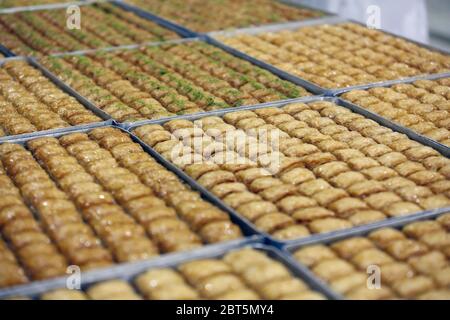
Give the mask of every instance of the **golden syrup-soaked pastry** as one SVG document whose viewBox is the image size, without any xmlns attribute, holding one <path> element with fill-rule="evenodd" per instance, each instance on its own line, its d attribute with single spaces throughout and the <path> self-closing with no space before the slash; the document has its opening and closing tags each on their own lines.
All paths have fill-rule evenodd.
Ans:
<svg viewBox="0 0 450 320">
<path fill-rule="evenodd" d="M 287 171 L 281 175 L 281 179 L 283 182 L 290 183 L 296 185 L 315 179 L 314 175 L 310 170 L 302 168 L 297 168 Z"/>
<path fill-rule="evenodd" d="M 386 219 L 386 217 L 382 212 L 374 210 L 358 210 L 353 213 L 348 219 L 353 225 L 357 226 L 371 223 L 379 221 Z"/>
<path fill-rule="evenodd" d="M 440 223 L 447 231 L 450 230 L 450 213 L 447 213 L 440 216 L 435 220 Z"/>
<path fill-rule="evenodd" d="M 428 233 L 442 231 L 443 229 L 441 225 L 438 221 L 426 220 L 428 221 L 420 221 L 411 223 L 405 226 L 402 231 L 409 237 L 413 237 L 417 239 Z"/>
<path fill-rule="evenodd" d="M 301 238 L 309 236 L 310 234 L 309 229 L 302 225 L 292 225 L 290 226 L 284 227 L 272 233 L 272 236 L 277 239 L 282 240 L 287 240 Z"/>
<path fill-rule="evenodd" d="M 393 151 L 392 150 L 390 147 L 380 144 L 374 144 L 376 145 L 371 145 L 364 148 L 363 149 L 364 152 L 367 156 L 372 157 L 380 157 Z"/>
<path fill-rule="evenodd" d="M 385 250 L 391 255 L 397 259 L 402 260 L 408 259 L 412 256 L 426 253 L 429 250 L 426 245 L 414 240 L 408 239 L 404 239 L 402 240 L 395 240 L 391 242 L 386 246 Z"/>
<path fill-rule="evenodd" d="M 56 290 L 48 292 L 40 296 L 41 301 L 42 300 L 87 300 L 88 298 L 82 291 L 76 290 L 62 289 L 58 289 L 60 290 Z"/>
<path fill-rule="evenodd" d="M 331 188 L 330 189 L 326 189 L 318 192 L 313 195 L 312 197 L 322 206 L 327 206 L 331 203 L 334 203 L 339 200 L 348 196 L 347 192 L 341 189 L 337 189 Z"/>
<path fill-rule="evenodd" d="M 384 228 L 371 232 L 368 236 L 370 240 L 374 241 L 374 243 L 378 246 L 382 248 L 385 248 L 391 243 L 398 240 L 405 240 L 406 238 L 404 234 L 400 231 L 395 229 L 389 228 Z"/>
<path fill-rule="evenodd" d="M 233 208 L 236 208 L 242 205 L 247 203 L 261 200 L 261 198 L 257 195 L 253 193 L 246 191 L 242 192 L 232 193 L 223 198 L 222 200 L 226 203 Z"/>
<path fill-rule="evenodd" d="M 28 282 L 27 276 L 26 276 L 24 271 L 17 263 L 17 261 L 2 261 L 0 264 L 0 287 L 5 287 L 22 284 Z M 0 255 L 1 257 L 1 250 Z"/>
<path fill-rule="evenodd" d="M 373 248 L 374 246 L 372 242 L 366 238 L 360 237 L 354 237 L 334 243 L 331 247 L 339 256 L 345 259 L 348 259 L 366 249 Z"/>
<path fill-rule="evenodd" d="M 330 179 L 332 177 L 344 172 L 346 172 L 350 170 L 346 163 L 337 161 L 333 161 L 325 164 L 323 164 L 315 168 L 314 168 L 313 172 L 314 172 L 316 176 L 326 179 Z"/>
<path fill-rule="evenodd" d="M 225 183 L 219 184 L 211 188 L 211 192 L 218 196 L 220 198 L 222 198 L 226 196 L 231 193 L 235 193 L 247 191 L 247 187 L 243 184 L 238 182 L 232 182 L 230 183 Z"/>
<path fill-rule="evenodd" d="M 312 207 L 317 206 L 317 202 L 315 200 L 308 197 L 293 195 L 294 196 L 289 196 L 285 197 L 278 202 L 277 204 L 284 212 L 291 213 L 296 210 L 301 209 L 309 208 Z"/>
<path fill-rule="evenodd" d="M 362 285 L 366 284 L 367 280 L 367 275 L 363 273 L 355 272 L 354 273 L 350 273 L 349 275 L 344 276 L 331 281 L 330 284 L 329 284 L 332 290 L 343 295 L 347 293 L 353 289 L 353 288 L 362 286 Z"/>
<path fill-rule="evenodd" d="M 356 183 L 364 181 L 365 179 L 364 175 L 358 172 L 348 171 L 350 172 L 345 172 L 340 174 L 336 176 L 331 179 L 332 183 L 338 187 L 346 189 Z"/>
<path fill-rule="evenodd" d="M 318 192 L 326 189 L 331 188 L 330 184 L 326 181 L 322 179 L 315 179 L 301 184 L 298 186 L 298 190 L 302 193 L 308 196 L 310 196 Z"/>
<path fill-rule="evenodd" d="M 438 290 L 433 290 L 420 295 L 420 296 L 416 297 L 420 300 L 450 300 L 450 289 L 436 289 Z"/>
<path fill-rule="evenodd" d="M 169 232 L 176 231 L 180 231 L 187 230 L 188 228 L 186 224 L 180 220 L 175 217 L 168 217 L 166 218 L 161 218 L 154 221 L 147 227 L 147 232 L 154 236 L 165 234 Z"/>
<path fill-rule="evenodd" d="M 180 272 L 192 283 L 197 283 L 206 278 L 210 277 L 214 275 L 231 273 L 232 269 L 224 262 L 219 260 L 209 259 L 203 260 L 198 260 L 182 264 L 179 267 Z"/>
<path fill-rule="evenodd" d="M 365 198 L 365 202 L 369 204 L 371 207 L 376 209 L 381 210 L 386 207 L 393 203 L 399 202 L 403 201 L 402 200 L 399 196 L 392 192 L 380 192 L 378 193 L 372 194 Z"/>
<path fill-rule="evenodd" d="M 398 165 L 407 161 L 407 157 L 402 154 L 398 152 L 391 152 L 385 154 L 381 156 L 377 159 L 380 163 L 388 167 L 392 167 Z"/>
<path fill-rule="evenodd" d="M 185 283 L 184 279 L 182 278 L 180 274 L 171 269 L 153 269 L 155 270 L 150 270 L 140 275 L 135 279 L 135 283 L 141 293 L 142 292 L 148 298 L 152 292 L 160 290 L 162 288 L 171 286 L 176 285 L 184 285 Z"/>
<path fill-rule="evenodd" d="M 363 157 L 361 158 L 355 158 L 348 160 L 348 163 L 352 169 L 359 171 L 379 166 L 379 163 L 375 160 L 371 158 L 367 157 Z"/>
<path fill-rule="evenodd" d="M 290 295 L 285 295 L 280 298 L 282 300 L 323 300 L 327 299 L 321 294 L 313 291 L 308 291 L 310 290 L 304 292 L 289 294 Z"/>
<path fill-rule="evenodd" d="M 427 210 L 447 207 L 450 205 L 450 201 L 448 197 L 444 195 L 434 195 L 436 196 L 432 196 L 425 198 L 427 199 L 421 199 L 419 202 L 420 206 Z"/>
<path fill-rule="evenodd" d="M 253 265 L 262 264 L 267 264 L 271 262 L 271 259 L 267 257 L 264 253 L 250 248 L 246 248 L 244 249 L 238 250 L 228 253 L 224 256 L 223 261 L 231 266 L 234 271 L 239 274 L 245 271 L 249 267 Z"/>
<path fill-rule="evenodd" d="M 374 265 L 381 266 L 385 264 L 390 263 L 394 261 L 389 255 L 382 251 L 376 248 L 368 248 L 358 253 L 352 258 L 352 262 L 362 270 L 366 270 L 370 265 Z"/>
<path fill-rule="evenodd" d="M 259 292 L 264 299 L 277 300 L 284 296 L 288 295 L 302 292 L 307 291 L 308 287 L 305 283 L 298 279 L 293 278 L 289 279 L 284 279 L 277 281 L 271 282 L 265 285 L 260 288 Z"/>
<path fill-rule="evenodd" d="M 142 298 L 136 294 L 131 286 L 126 282 L 122 280 L 111 280 L 102 283 L 96 284 L 90 287 L 87 291 L 88 296 L 92 299 L 97 300 L 138 300 Z"/>
<path fill-rule="evenodd" d="M 442 287 L 448 287 L 450 284 L 450 266 L 447 265 L 447 266 L 443 268 L 440 270 L 435 270 L 435 271 L 432 275 L 432 276 L 436 283 Z"/>
<path fill-rule="evenodd" d="M 213 243 L 227 241 L 235 239 L 242 237 L 242 233 L 238 226 L 230 221 L 217 221 L 215 222 L 211 222 L 204 226 L 199 232 L 200 236 L 208 243 Z"/>
<path fill-rule="evenodd" d="M 275 178 L 271 177 L 263 177 L 255 180 L 250 184 L 249 189 L 252 191 L 257 193 L 269 188 L 276 186 L 279 186 L 284 184 L 279 180 Z"/>
<path fill-rule="evenodd" d="M 323 245 L 311 245 L 297 250 L 294 254 L 294 258 L 301 263 L 308 267 L 313 267 L 318 263 L 323 261 L 337 258 L 336 254 L 328 247 Z"/>
<path fill-rule="evenodd" d="M 355 268 L 351 264 L 344 260 L 338 258 L 336 259 L 329 259 L 322 261 L 318 262 L 311 270 L 320 278 L 327 282 L 349 275 L 355 272 Z"/>
<path fill-rule="evenodd" d="M 403 176 L 407 176 L 420 171 L 424 169 L 423 165 L 422 165 L 419 163 L 410 161 L 406 161 L 396 166 L 395 169 L 399 174 Z"/>
<path fill-rule="evenodd" d="M 445 250 L 445 248 L 450 246 L 450 235 L 448 232 L 442 231 L 438 231 L 434 232 L 425 234 L 420 238 L 420 242 L 424 243 L 425 244 L 431 248 L 437 248 L 435 249 Z"/>
<path fill-rule="evenodd" d="M 330 204 L 328 207 L 335 212 L 336 212 L 339 217 L 346 217 L 351 216 L 353 212 L 357 210 L 366 209 L 367 205 L 361 200 L 356 198 L 346 197 L 341 199 L 340 199 Z"/>
<path fill-rule="evenodd" d="M 224 294 L 227 292 L 230 292 L 238 290 L 246 289 L 245 285 L 236 275 L 230 274 L 217 274 L 209 277 L 196 283 L 196 287 L 199 291 L 202 296 L 211 299 Z"/>
<path fill-rule="evenodd" d="M 417 205 L 414 204 L 409 202 L 398 202 L 390 205 L 384 209 L 384 211 L 387 215 L 395 217 L 396 216 L 401 216 L 410 214 L 422 211 L 422 208 Z"/>
<path fill-rule="evenodd" d="M 291 141 L 296 143 L 294 144 L 293 142 L 293 144 L 289 146 L 283 145 L 282 141 L 279 145 L 283 147 L 283 152 L 286 156 L 295 157 L 303 157 L 319 152 L 319 149 L 315 146 L 311 144 L 303 143 L 299 143 L 299 140 L 293 140 Z"/>
<path fill-rule="evenodd" d="M 341 148 L 340 150 L 336 150 L 334 153 L 338 158 L 339 159 L 343 161 L 348 161 L 351 159 L 355 158 L 359 158 L 364 157 L 364 154 L 358 150 L 353 149 L 349 149 Z M 346 164 L 347 168 L 349 167 Z M 348 171 L 350 170 L 345 170 Z"/>
<path fill-rule="evenodd" d="M 226 292 L 223 294 L 216 297 L 217 300 L 259 300 L 260 298 L 255 292 L 249 289 L 238 289 L 240 290 L 235 290 L 230 292 Z"/>
<path fill-rule="evenodd" d="M 385 287 L 381 287 L 380 289 L 369 289 L 365 283 L 364 285 L 355 287 L 346 294 L 346 298 L 352 300 L 382 300 L 391 299 L 395 297 L 393 293 L 390 289 Z"/>
<path fill-rule="evenodd" d="M 306 156 L 302 158 L 302 162 L 304 162 L 305 166 L 309 168 L 313 168 L 322 164 L 336 160 L 336 157 L 330 153 L 316 153 L 318 154 L 313 154 Z"/>
<path fill-rule="evenodd" d="M 387 188 L 391 190 L 396 190 L 405 187 L 415 187 L 415 183 L 405 178 L 397 176 L 383 181 L 383 183 Z"/>
<path fill-rule="evenodd" d="M 275 231 L 294 224 L 295 223 L 293 219 L 287 215 L 279 213 L 271 213 L 262 216 L 256 220 L 254 222 L 258 229 L 264 232 L 271 233 Z"/>
<path fill-rule="evenodd" d="M 259 195 L 265 199 L 266 200 L 273 202 L 277 202 L 277 201 L 282 199 L 287 196 L 292 195 L 296 193 L 297 189 L 295 186 L 289 184 L 287 185 L 283 184 L 281 185 L 276 185 L 268 188 L 263 191 L 259 192 Z"/>
<path fill-rule="evenodd" d="M 185 284 L 176 284 L 169 286 L 161 288 L 162 289 L 152 291 L 149 298 L 153 300 L 196 300 L 200 298 L 198 293 L 192 288 Z"/>
<path fill-rule="evenodd" d="M 300 209 L 295 210 L 291 215 L 296 221 L 312 221 L 318 219 L 323 219 L 335 216 L 334 212 L 322 207 L 317 206 L 313 206 L 315 207 L 312 207 Z"/>
<path fill-rule="evenodd" d="M 332 231 L 345 229 L 350 228 L 353 226 L 350 222 L 343 219 L 333 218 L 325 218 L 321 219 L 318 219 L 313 221 L 308 224 L 310 230 L 315 233 L 331 232 Z"/>
<path fill-rule="evenodd" d="M 386 189 L 382 183 L 377 181 L 366 181 L 368 180 L 364 181 L 358 182 L 354 184 L 347 189 L 351 195 L 361 198 L 367 196 L 385 191 Z"/>
<path fill-rule="evenodd" d="M 436 272 L 441 269 L 445 268 L 448 264 L 447 260 L 445 255 L 438 251 L 432 251 L 419 256 L 414 256 L 408 259 L 408 263 L 416 270 L 420 273 L 424 274 L 428 274 L 432 276 Z"/>
<path fill-rule="evenodd" d="M 394 177 L 398 175 L 397 172 L 392 169 L 382 166 L 376 166 L 378 167 L 373 167 L 361 170 L 361 174 L 362 173 L 368 177 L 368 178 L 376 180 L 381 181 Z"/>
<path fill-rule="evenodd" d="M 257 219 L 266 214 L 272 213 L 278 211 L 277 207 L 272 203 L 267 201 L 251 201 L 253 202 L 246 203 L 238 207 L 237 210 L 239 213 L 251 221 L 253 221 Z"/>
<path fill-rule="evenodd" d="M 443 180 L 446 178 L 440 174 L 436 172 L 432 172 L 427 170 L 422 170 L 424 171 L 419 171 L 412 174 L 407 177 L 419 185 L 425 185 L 438 181 Z"/>
<path fill-rule="evenodd" d="M 260 168 L 250 168 L 238 172 L 236 173 L 236 177 L 242 182 L 246 184 L 250 184 L 251 183 L 255 180 L 259 178 L 271 176 L 270 172 L 267 170 Z"/>
<path fill-rule="evenodd" d="M 186 166 L 184 170 L 187 174 L 195 179 L 197 179 L 206 173 L 217 170 L 219 169 L 218 165 L 211 163 L 201 163 L 197 164 L 194 164 Z"/>
<path fill-rule="evenodd" d="M 424 293 L 435 289 L 435 285 L 432 279 L 428 277 L 419 275 L 411 278 L 407 278 L 394 282 L 393 288 L 400 296 L 404 298 L 411 299 L 416 297 Z"/>
<path fill-rule="evenodd" d="M 415 274 L 414 270 L 406 263 L 398 262 L 394 262 L 392 263 L 388 263 L 380 266 L 382 275 L 382 281 L 390 285 L 398 281 L 403 279 L 412 278 Z"/>
<path fill-rule="evenodd" d="M 273 260 L 268 263 L 262 264 L 254 264 L 249 266 L 246 270 L 241 273 L 242 278 L 251 286 L 258 289 L 270 282 L 292 278 L 292 277 L 287 268 L 282 264 Z"/>
</svg>

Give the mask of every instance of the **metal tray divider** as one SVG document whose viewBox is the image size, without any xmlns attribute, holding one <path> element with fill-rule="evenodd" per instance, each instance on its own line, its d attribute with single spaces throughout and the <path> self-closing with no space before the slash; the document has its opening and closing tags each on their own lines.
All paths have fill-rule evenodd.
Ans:
<svg viewBox="0 0 450 320">
<path fill-rule="evenodd" d="M 169 121 L 182 119 L 191 121 L 199 119 L 206 116 L 222 116 L 228 113 L 245 110 L 252 110 L 270 107 L 282 107 L 288 103 L 279 101 L 266 104 L 240 108 L 239 110 L 227 109 L 200 114 L 184 115 L 175 117 L 143 121 L 130 124 L 121 124 L 122 128 L 126 129 L 139 143 L 143 144 L 150 154 L 166 165 L 172 171 L 176 172 L 190 185 L 195 189 L 199 190 L 206 195 L 210 201 L 245 223 L 254 232 L 261 235 L 266 239 L 267 243 L 279 248 L 295 243 L 310 244 L 315 243 L 319 243 L 325 240 L 338 238 L 343 235 L 372 230 L 397 224 L 406 221 L 410 222 L 424 217 L 429 218 L 434 217 L 446 212 L 450 212 L 450 207 L 441 208 L 421 211 L 407 216 L 399 217 L 393 217 L 380 221 L 346 229 L 323 233 L 313 234 L 304 238 L 282 241 L 277 239 L 265 232 L 258 230 L 254 224 L 224 203 L 217 197 L 178 167 L 162 156 L 133 133 L 136 128 L 144 125 L 153 124 L 157 124 L 161 125 Z M 373 120 L 382 125 L 396 131 L 398 126 L 390 123 L 376 114 L 370 113 L 358 106 L 352 106 L 348 105 L 341 99 L 334 97 L 308 97 L 291 101 L 298 103 L 308 103 L 318 101 L 327 101 L 335 103 L 352 111 Z M 424 140 L 420 137 L 412 135 L 411 139 L 415 140 L 427 146 L 432 146 L 429 140 Z"/>
</svg>

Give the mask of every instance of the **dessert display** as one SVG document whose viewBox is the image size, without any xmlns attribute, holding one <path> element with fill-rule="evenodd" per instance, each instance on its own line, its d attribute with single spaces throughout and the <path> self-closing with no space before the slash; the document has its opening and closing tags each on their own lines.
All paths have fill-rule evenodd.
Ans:
<svg viewBox="0 0 450 320">
<path fill-rule="evenodd" d="M 342 98 L 354 103 L 364 108 L 416 132 L 450 147 L 450 78 L 444 78 L 437 80 L 419 80 L 412 83 L 407 83 L 397 84 L 390 87 L 376 87 L 365 90 L 353 90 L 342 95 Z"/>
<path fill-rule="evenodd" d="M 91 285 L 83 291 L 79 290 L 58 289 L 40 295 L 41 300 L 84 300 L 88 299 L 99 300 L 188 300 L 207 299 L 230 300 L 256 300 L 260 299 L 285 300 L 321 300 L 326 298 L 320 293 L 311 290 L 303 280 L 292 275 L 288 268 L 278 261 L 270 258 L 265 252 L 249 248 L 245 248 L 229 252 L 222 258 L 215 258 L 196 260 L 182 263 L 175 268 L 165 268 L 151 269 L 137 276 L 130 282 L 123 280 L 110 280 Z"/>
<path fill-rule="evenodd" d="M 378 229 L 365 236 L 352 237 L 326 245 L 319 244 L 300 248 L 292 254 L 301 263 L 307 266 L 334 290 L 349 299 L 368 299 L 372 300 L 401 298 L 405 299 L 450 300 L 450 214 L 445 214 L 435 220 L 419 221 L 408 224 L 400 230 L 389 228 Z M 373 269 L 374 266 L 381 276 L 381 283 L 379 287 L 370 289 L 367 285 L 369 268 Z"/>
<path fill-rule="evenodd" d="M 126 0 L 131 4 L 135 5 L 140 8 L 151 12 L 196 32 L 207 32 L 226 29 L 239 28 L 265 24 L 280 23 L 318 18 L 324 15 L 321 12 L 314 10 L 297 6 L 290 6 L 281 2 L 269 0 L 248 0 L 244 1 L 234 0 L 212 0 L 207 1 L 197 0 L 158 0 L 154 1 L 136 0 Z M 189 10 L 184 10 L 179 8 L 189 8 Z"/>
<path fill-rule="evenodd" d="M 450 56 L 422 47 L 407 40 L 353 23 L 340 23 L 333 25 L 326 24 L 302 27 L 295 30 L 282 30 L 278 32 L 264 32 L 256 35 L 242 34 L 231 37 L 222 36 L 217 38 L 222 42 L 249 55 L 324 88 L 335 89 L 358 85 L 398 79 L 425 74 L 445 73 L 450 71 Z"/>
<path fill-rule="evenodd" d="M 266 108 L 225 113 L 224 117 L 206 116 L 194 121 L 179 119 L 168 121 L 162 125 L 152 124 L 137 127 L 133 132 L 156 151 L 182 169 L 239 214 L 253 223 L 257 229 L 281 240 L 306 237 L 313 233 L 321 233 L 344 229 L 393 217 L 397 217 L 437 208 L 450 207 L 450 160 L 431 148 L 409 139 L 406 135 L 395 132 L 347 109 L 326 100 L 308 103 L 293 103 L 280 108 Z"/>
<path fill-rule="evenodd" d="M 68 265 L 77 265 L 84 271 L 107 266 L 115 263 L 128 262 L 152 258 L 162 253 L 189 250 L 200 247 L 205 243 L 215 243 L 243 237 L 239 227 L 230 221 L 229 216 L 201 198 L 200 194 L 192 190 L 149 155 L 125 133 L 116 128 L 106 127 L 94 129 L 87 133 L 69 133 L 58 138 L 44 137 L 29 140 L 23 145 L 11 143 L 0 144 L 0 186 L 2 196 L 0 200 L 0 263 L 1 269 L 0 286 L 6 286 L 64 275 Z"/>
<path fill-rule="evenodd" d="M 44 58 L 40 61 L 62 80 L 120 122 L 128 122 L 201 112 L 301 97 L 311 95 L 303 88 L 283 80 L 269 72 L 231 55 L 211 45 L 197 40 L 179 44 L 166 44 L 154 46 L 146 46 L 139 49 L 99 52 L 85 56 L 77 55 Z"/>
<path fill-rule="evenodd" d="M 138 16 L 109 3 L 95 3 L 97 4 L 79 6 L 80 10 L 80 25 L 69 30 L 66 9 L 58 9 L 31 11 L 25 11 L 9 14 L 0 14 L 0 43 L 18 55 L 45 55 L 73 51 L 102 48 L 115 46 L 149 42 L 157 42 L 165 40 L 179 38 L 176 33 Z"/>
<path fill-rule="evenodd" d="M 81 104 L 73 97 L 64 92 L 46 77 L 37 69 L 22 60 L 7 60 L 0 67 L 0 136 L 23 134 L 38 131 L 54 129 L 67 128 L 71 126 L 82 125 L 103 121 L 97 116 Z"/>
</svg>

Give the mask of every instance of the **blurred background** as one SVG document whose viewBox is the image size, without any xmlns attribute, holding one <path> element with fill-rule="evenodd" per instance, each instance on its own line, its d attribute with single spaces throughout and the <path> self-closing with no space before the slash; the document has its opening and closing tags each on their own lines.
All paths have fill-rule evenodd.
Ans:
<svg viewBox="0 0 450 320">
<path fill-rule="evenodd" d="M 380 10 L 380 24 L 382 29 L 422 42 L 430 44 L 434 46 L 450 50 L 450 0 L 289 0 L 293 2 L 327 10 L 361 22 L 366 23 L 370 13 L 366 12 L 370 6 L 377 6 Z"/>
</svg>

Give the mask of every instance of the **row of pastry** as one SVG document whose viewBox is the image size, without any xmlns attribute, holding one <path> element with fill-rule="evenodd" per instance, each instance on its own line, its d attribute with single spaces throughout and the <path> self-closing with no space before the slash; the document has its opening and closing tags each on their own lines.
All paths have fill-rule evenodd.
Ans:
<svg viewBox="0 0 450 320">
<path fill-rule="evenodd" d="M 246 34 L 230 37 L 219 37 L 222 42 L 249 55 L 311 82 L 324 88 L 334 89 L 389 80 L 399 79 L 424 74 L 444 73 L 450 71 L 450 57 L 441 53 L 433 51 L 403 39 L 353 23 L 342 23 L 333 25 L 325 24 L 303 27 L 291 30 L 287 29 L 276 32 L 267 32 L 254 35 Z"/>
<path fill-rule="evenodd" d="M 62 58 L 45 58 L 41 62 L 63 80 L 106 112 L 110 114 L 117 120 L 130 122 L 145 119 L 152 119 L 176 115 L 193 113 L 294 98 L 311 95 L 303 88 L 283 80 L 267 71 L 229 54 L 220 49 L 199 41 L 192 41 L 181 44 L 170 44 L 144 47 L 140 49 L 98 53 L 86 56 L 73 55 Z"/>
</svg>

